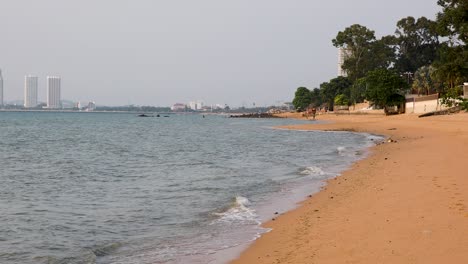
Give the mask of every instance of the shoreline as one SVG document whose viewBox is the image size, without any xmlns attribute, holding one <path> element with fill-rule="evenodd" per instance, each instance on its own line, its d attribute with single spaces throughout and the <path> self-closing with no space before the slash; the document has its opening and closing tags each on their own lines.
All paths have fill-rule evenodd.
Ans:
<svg viewBox="0 0 468 264">
<path fill-rule="evenodd" d="M 466 159 L 465 151 L 468 146 L 468 113 L 433 117 L 421 119 L 414 115 L 385 116 L 373 115 L 319 115 L 318 120 L 332 121 L 326 123 L 297 125 L 282 127 L 288 129 L 361 132 L 386 136 L 395 142 L 380 144 L 370 148 L 370 154 L 364 159 L 358 161 L 337 177 L 326 181 L 326 186 L 319 192 L 300 203 L 298 207 L 261 225 L 274 230 L 263 235 L 247 248 L 233 263 L 455 263 L 462 263 L 468 259 L 468 212 L 467 207 L 468 195 L 462 191 L 468 189 L 468 178 L 462 177 L 464 169 L 463 163 Z M 299 116 L 289 115 L 286 117 L 295 118 Z"/>
</svg>

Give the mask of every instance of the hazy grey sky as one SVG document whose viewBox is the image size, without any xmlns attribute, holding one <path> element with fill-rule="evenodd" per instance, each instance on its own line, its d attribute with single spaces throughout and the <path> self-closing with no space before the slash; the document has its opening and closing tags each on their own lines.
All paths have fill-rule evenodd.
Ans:
<svg viewBox="0 0 468 264">
<path fill-rule="evenodd" d="M 32 74 L 40 77 L 39 99 L 45 101 L 45 75 L 62 75 L 62 98 L 72 100 L 93 100 L 100 105 L 118 105 L 129 104 L 169 106 L 174 103 L 202 100 L 206 103 L 215 103 L 252 106 L 253 101 L 258 105 L 267 105 L 282 101 L 290 101 L 296 88 L 303 85 L 311 89 L 337 75 L 337 50 L 331 43 L 337 32 L 354 23 L 362 24 L 376 31 L 377 36 L 394 33 L 396 21 L 407 16 L 434 18 L 439 8 L 434 0 L 327 0 L 323 1 L 305 0 L 197 0 L 173 1 L 145 0 L 0 0 L 0 67 L 3 71 L 5 96 L 6 101 L 23 99 L 23 75 Z"/>
</svg>

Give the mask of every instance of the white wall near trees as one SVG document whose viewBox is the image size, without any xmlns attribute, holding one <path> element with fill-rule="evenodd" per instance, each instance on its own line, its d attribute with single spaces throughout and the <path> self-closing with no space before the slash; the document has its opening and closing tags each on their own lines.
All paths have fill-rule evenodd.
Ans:
<svg viewBox="0 0 468 264">
<path fill-rule="evenodd" d="M 431 100 L 414 102 L 406 102 L 406 113 L 418 113 L 416 114 L 424 113 L 441 110 L 447 109 L 447 107 L 443 106 L 441 103 L 441 99 L 435 99 Z"/>
</svg>

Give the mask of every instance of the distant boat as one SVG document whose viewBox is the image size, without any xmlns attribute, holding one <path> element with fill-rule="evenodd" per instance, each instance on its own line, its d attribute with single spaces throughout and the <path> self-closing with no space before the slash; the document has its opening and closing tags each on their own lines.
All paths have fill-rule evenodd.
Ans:
<svg viewBox="0 0 468 264">
<path fill-rule="evenodd" d="M 136 116 L 140 117 L 151 117 L 149 115 L 143 114 L 140 114 Z"/>
</svg>

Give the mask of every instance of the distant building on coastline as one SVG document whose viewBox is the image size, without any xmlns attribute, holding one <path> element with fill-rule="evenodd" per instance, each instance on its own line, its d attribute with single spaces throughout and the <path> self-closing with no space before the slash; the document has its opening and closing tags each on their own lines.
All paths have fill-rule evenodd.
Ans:
<svg viewBox="0 0 468 264">
<path fill-rule="evenodd" d="M 96 109 L 96 105 L 95 102 L 89 102 L 87 108 L 86 112 L 87 111 L 94 111 Z"/>
<path fill-rule="evenodd" d="M 188 107 L 192 110 L 197 111 L 202 109 L 204 105 L 205 104 L 201 101 L 191 101 L 193 102 L 189 102 Z"/>
<path fill-rule="evenodd" d="M 292 102 L 284 102 L 282 106 L 283 107 L 287 110 L 294 110 L 294 106 Z"/>
<path fill-rule="evenodd" d="M 32 108 L 37 106 L 38 104 L 38 78 L 37 76 L 27 75 L 26 77 L 25 75 L 24 88 L 24 107 L 27 108 Z"/>
<path fill-rule="evenodd" d="M 186 105 L 181 103 L 178 103 L 174 104 L 171 108 L 171 110 L 176 112 L 185 111 L 186 109 Z"/>
<path fill-rule="evenodd" d="M 95 111 L 96 109 L 96 103 L 93 101 L 89 101 L 86 106 L 86 104 L 82 104 L 79 100 L 75 105 L 75 109 L 76 108 L 80 111 Z"/>
<path fill-rule="evenodd" d="M 61 107 L 61 78 L 57 76 L 47 76 L 47 108 L 52 109 L 62 108 Z"/>
<path fill-rule="evenodd" d="M 344 62 L 350 55 L 351 51 L 347 48 L 340 47 L 338 50 L 338 66 L 337 70 L 338 74 L 336 75 L 340 76 L 347 77 L 347 73 L 342 67 L 344 63 Z"/>
<path fill-rule="evenodd" d="M 0 107 L 3 106 L 4 103 L 2 102 L 4 101 L 3 94 L 3 81 L 2 72 L 0 68 Z"/>
<path fill-rule="evenodd" d="M 197 110 L 197 103 L 198 102 L 192 101 L 188 103 L 188 108 L 192 110 Z"/>
</svg>

